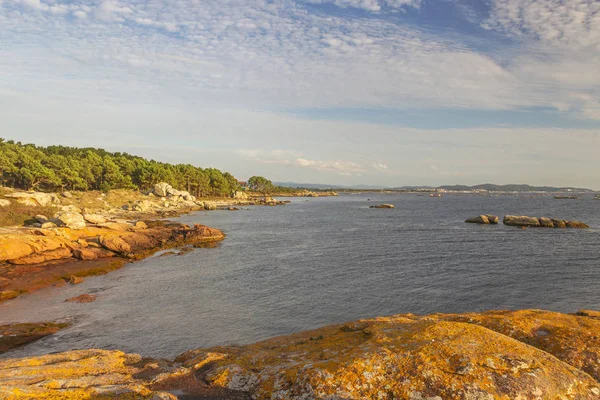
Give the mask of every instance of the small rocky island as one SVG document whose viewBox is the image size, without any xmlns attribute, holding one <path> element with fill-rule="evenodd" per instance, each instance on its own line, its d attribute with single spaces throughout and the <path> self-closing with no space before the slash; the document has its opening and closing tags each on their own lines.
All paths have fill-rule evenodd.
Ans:
<svg viewBox="0 0 600 400">
<path fill-rule="evenodd" d="M 517 216 L 510 215 L 506 215 L 503 219 L 503 225 L 512 226 L 525 228 L 530 227 L 561 228 L 586 229 L 590 227 L 583 222 L 572 220 L 566 220 L 543 217 Z M 481 215 L 476 217 L 470 218 L 465 221 L 466 223 L 470 223 L 486 225 L 489 224 L 498 224 L 499 218 L 493 215 Z"/>
</svg>

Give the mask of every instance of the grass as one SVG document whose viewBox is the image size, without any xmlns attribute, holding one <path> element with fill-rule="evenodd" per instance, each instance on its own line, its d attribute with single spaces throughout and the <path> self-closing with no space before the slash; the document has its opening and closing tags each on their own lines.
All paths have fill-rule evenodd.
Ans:
<svg viewBox="0 0 600 400">
<path fill-rule="evenodd" d="M 4 207 L 0 207 L 0 226 L 22 226 L 28 223 L 34 222 L 33 217 L 40 214 L 50 218 L 52 218 L 57 209 L 51 206 L 44 207 L 40 206 L 28 206 L 18 203 L 14 199 L 10 199 L 11 205 Z"/>
</svg>

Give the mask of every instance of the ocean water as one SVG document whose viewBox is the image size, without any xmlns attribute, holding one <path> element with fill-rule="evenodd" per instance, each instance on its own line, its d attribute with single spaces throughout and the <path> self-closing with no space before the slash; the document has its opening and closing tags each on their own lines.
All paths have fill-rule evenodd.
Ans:
<svg viewBox="0 0 600 400">
<path fill-rule="evenodd" d="M 265 338 L 362 318 L 402 313 L 464 312 L 497 309 L 539 308 L 571 313 L 581 308 L 600 309 L 600 203 L 588 196 L 578 200 L 557 200 L 549 196 L 501 196 L 449 195 L 441 198 L 413 195 L 344 195 L 337 198 L 295 199 L 284 207 L 251 207 L 236 212 L 226 211 L 202 212 L 180 218 L 185 223 L 201 223 L 223 229 L 228 238 L 215 248 L 199 248 L 187 254 L 148 258 L 105 276 L 90 278 L 80 285 L 46 289 L 0 305 L 0 323 L 72 318 L 73 326 L 57 334 L 8 353 L 3 357 L 15 357 L 83 348 L 120 349 L 149 356 L 170 358 L 189 349 L 226 344 L 247 344 Z M 529 215 L 583 220 L 593 228 L 588 230 L 520 229 L 501 225 L 487 226 L 464 224 L 465 219 L 483 213 Z M 84 293 L 97 293 L 97 302 L 85 304 L 65 303 L 64 299 Z M 395 209 L 371 209 L 367 206 L 382 202 L 395 204 Z"/>
</svg>

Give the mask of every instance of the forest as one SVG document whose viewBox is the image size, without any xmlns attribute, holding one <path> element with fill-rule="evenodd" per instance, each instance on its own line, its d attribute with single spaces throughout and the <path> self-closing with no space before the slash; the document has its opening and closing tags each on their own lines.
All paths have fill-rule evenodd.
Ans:
<svg viewBox="0 0 600 400">
<path fill-rule="evenodd" d="M 149 190 L 158 182 L 164 181 L 181 190 L 185 190 L 198 197 L 205 196 L 226 196 L 241 188 L 238 181 L 232 174 L 212 168 L 201 168 L 188 164 L 172 164 L 160 162 L 120 152 L 108 152 L 102 149 L 92 148 L 79 148 L 63 146 L 53 146 L 43 147 L 0 138 L 0 185 L 23 190 L 57 191 L 72 190 L 96 190 L 107 191 L 113 189 L 128 189 Z"/>
</svg>

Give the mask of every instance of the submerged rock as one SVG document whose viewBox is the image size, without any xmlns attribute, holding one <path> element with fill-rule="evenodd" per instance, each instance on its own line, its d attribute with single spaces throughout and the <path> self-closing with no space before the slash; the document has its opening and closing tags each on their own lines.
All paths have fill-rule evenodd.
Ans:
<svg viewBox="0 0 600 400">
<path fill-rule="evenodd" d="M 484 224 L 498 224 L 499 219 L 497 216 L 493 215 L 479 215 L 481 216 L 471 218 L 466 220 L 465 222 L 467 223 Z"/>
<path fill-rule="evenodd" d="M 586 229 L 590 227 L 586 224 L 582 222 L 578 221 L 566 221 L 566 227 L 569 228 L 582 229 Z"/>
</svg>

